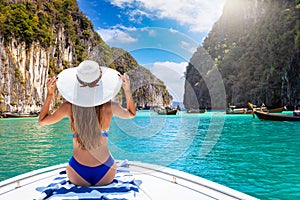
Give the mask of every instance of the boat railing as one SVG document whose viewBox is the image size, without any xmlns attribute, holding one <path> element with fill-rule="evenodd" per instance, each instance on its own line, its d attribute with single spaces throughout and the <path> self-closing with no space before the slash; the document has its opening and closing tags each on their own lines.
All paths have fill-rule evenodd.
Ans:
<svg viewBox="0 0 300 200">
<path fill-rule="evenodd" d="M 65 167 L 66 167 L 67 163 L 65 163 L 63 164 L 57 165 L 40 169 L 25 173 L 25 174 L 18 175 L 16 176 L 0 182 L 0 195 L 16 188 L 22 187 L 23 186 L 34 181 L 37 181 L 42 178 L 40 176 L 39 179 L 35 180 L 31 179 L 38 176 L 36 175 L 40 175 L 45 173 L 48 172 L 61 169 Z M 43 178 L 45 178 L 44 176 Z"/>
</svg>

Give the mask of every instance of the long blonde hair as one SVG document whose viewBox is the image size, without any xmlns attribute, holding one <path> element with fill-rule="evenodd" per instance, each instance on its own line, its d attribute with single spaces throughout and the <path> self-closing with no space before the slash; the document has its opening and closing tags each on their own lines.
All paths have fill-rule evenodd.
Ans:
<svg viewBox="0 0 300 200">
<path fill-rule="evenodd" d="M 76 134 L 76 139 L 82 149 L 91 150 L 96 148 L 100 146 L 100 142 L 99 138 L 101 137 L 100 131 L 101 133 L 102 116 L 101 118 L 102 112 L 102 105 L 94 107 L 83 107 L 77 106 L 72 104 L 72 108 L 71 127 L 72 131 Z"/>
</svg>

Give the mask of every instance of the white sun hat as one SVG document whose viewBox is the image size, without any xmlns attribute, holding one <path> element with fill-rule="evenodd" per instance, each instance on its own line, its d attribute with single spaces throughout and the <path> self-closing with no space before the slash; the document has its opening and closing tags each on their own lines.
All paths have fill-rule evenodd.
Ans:
<svg viewBox="0 0 300 200">
<path fill-rule="evenodd" d="M 121 79 L 119 76 L 119 72 L 113 69 L 107 67 L 99 66 L 97 62 L 89 60 L 84 60 L 86 61 L 81 62 L 78 67 L 69 68 L 62 71 L 57 77 L 58 78 L 56 82 L 57 87 L 62 96 L 69 102 L 75 105 L 83 107 L 91 107 L 103 104 L 107 102 L 117 95 L 121 87 Z"/>
</svg>

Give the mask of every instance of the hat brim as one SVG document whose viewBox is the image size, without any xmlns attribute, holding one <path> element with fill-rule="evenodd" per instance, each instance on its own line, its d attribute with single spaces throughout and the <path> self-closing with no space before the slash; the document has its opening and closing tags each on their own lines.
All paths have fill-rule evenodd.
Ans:
<svg viewBox="0 0 300 200">
<path fill-rule="evenodd" d="M 76 74 L 78 66 L 73 68 L 65 69 L 59 74 L 56 83 L 58 89 L 62 96 L 69 102 L 75 105 L 83 107 L 91 107 L 103 104 L 107 102 L 117 95 L 121 87 L 121 79 L 119 76 L 119 72 L 113 69 L 106 67 L 101 67 L 102 72 L 102 76 L 97 86 L 91 88 L 87 86 L 86 87 L 82 87 L 77 80 Z"/>
</svg>

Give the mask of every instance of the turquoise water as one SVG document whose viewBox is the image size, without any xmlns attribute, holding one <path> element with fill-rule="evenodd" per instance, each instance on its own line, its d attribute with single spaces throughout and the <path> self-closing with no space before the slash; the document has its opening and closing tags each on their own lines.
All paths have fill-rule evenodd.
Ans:
<svg viewBox="0 0 300 200">
<path fill-rule="evenodd" d="M 134 160 L 166 166 L 194 174 L 251 195 L 261 199 L 300 199 L 300 122 L 270 122 L 253 119 L 251 115 L 226 115 L 220 112 L 216 112 L 201 114 L 187 114 L 183 112 L 175 116 L 160 116 L 150 111 L 139 111 L 136 118 L 129 120 L 113 119 L 110 131 L 110 148 L 113 155 L 116 159 L 123 159 Z M 42 127 L 38 124 L 36 118 L 29 119 L 0 119 L 0 181 L 32 170 L 67 162 L 72 152 L 72 140 L 68 119 L 65 119 L 54 125 Z"/>
</svg>

